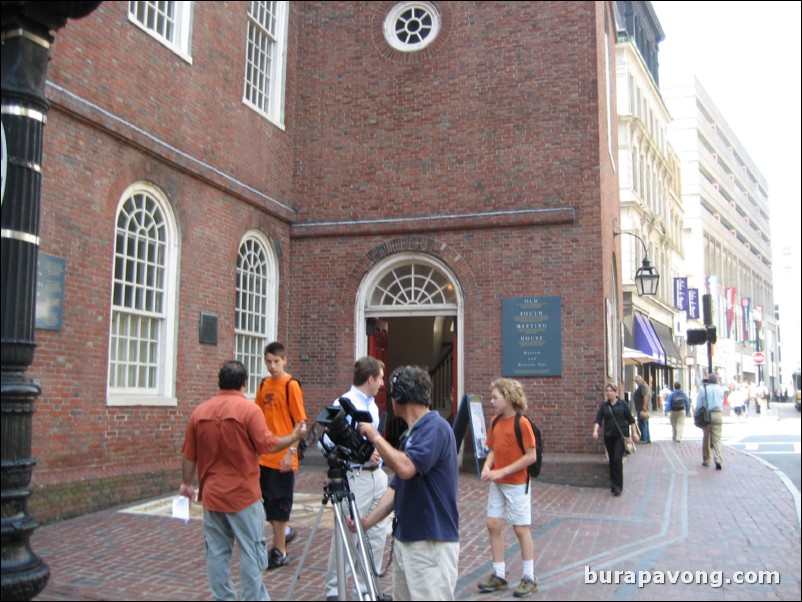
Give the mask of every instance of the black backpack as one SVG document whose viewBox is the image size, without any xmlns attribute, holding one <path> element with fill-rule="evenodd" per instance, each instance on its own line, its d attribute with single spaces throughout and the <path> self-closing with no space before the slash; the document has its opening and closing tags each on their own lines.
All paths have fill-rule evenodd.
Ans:
<svg viewBox="0 0 802 602">
<path fill-rule="evenodd" d="M 527 419 L 530 424 L 536 440 L 536 461 L 527 467 L 527 471 L 530 478 L 537 478 L 541 471 L 542 465 L 543 441 L 541 431 L 529 417 L 520 413 L 515 414 L 514 430 L 518 444 L 523 454 L 525 452 L 523 444 L 522 433 L 520 424 L 521 416 Z M 502 416 L 499 414 L 493 420 L 490 428 L 494 428 Z M 528 492 L 529 483 L 527 482 L 526 492 Z"/>
<path fill-rule="evenodd" d="M 298 442 L 298 453 L 299 461 L 304 459 L 308 444 L 305 437 Z M 289 401 L 289 386 L 290 382 L 295 381 L 298 385 L 301 389 L 301 384 L 299 380 L 294 378 L 292 378 L 287 381 L 285 395 L 288 403 Z M 261 388 L 264 383 L 269 377 L 264 377 L 260 383 L 257 390 L 258 392 Z"/>
<path fill-rule="evenodd" d="M 671 400 L 671 411 L 687 410 L 686 409 L 687 398 L 682 390 L 674 390 Z"/>
</svg>

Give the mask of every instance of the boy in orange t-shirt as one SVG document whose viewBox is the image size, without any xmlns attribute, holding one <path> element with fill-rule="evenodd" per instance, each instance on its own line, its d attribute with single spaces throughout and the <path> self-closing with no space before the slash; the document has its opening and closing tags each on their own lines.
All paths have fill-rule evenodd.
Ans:
<svg viewBox="0 0 802 602">
<path fill-rule="evenodd" d="M 260 482 L 266 518 L 273 530 L 273 545 L 268 558 L 268 569 L 277 568 L 285 565 L 290 561 L 286 551 L 286 530 L 290 517 L 293 502 L 294 474 L 298 467 L 297 448 L 291 447 L 284 451 L 260 456 Z M 267 428 L 278 437 L 292 432 L 296 424 L 307 419 L 302 392 L 299 382 L 286 372 L 287 354 L 285 347 L 281 343 L 273 342 L 265 347 L 264 360 L 270 375 L 261 382 L 257 393 L 256 404 L 263 411 Z"/>
<path fill-rule="evenodd" d="M 487 521 L 494 571 L 486 580 L 479 583 L 478 587 L 481 592 L 489 592 L 507 590 L 503 530 L 505 517 L 512 525 L 520 546 L 523 564 L 521 582 L 513 594 L 516 597 L 525 597 L 537 591 L 537 584 L 534 574 L 534 546 L 530 529 L 531 521 L 531 508 L 530 495 L 527 487 L 529 479 L 527 467 L 536 461 L 535 436 L 529 421 L 521 416 L 519 420 L 524 453 L 519 446 L 514 427 L 517 413 L 523 414 L 528 406 L 520 383 L 514 379 L 501 378 L 494 381 L 491 386 L 491 404 L 499 413 L 498 421 L 494 418 L 486 443 L 490 450 L 481 474 L 481 479 L 490 483 L 487 505 Z"/>
</svg>

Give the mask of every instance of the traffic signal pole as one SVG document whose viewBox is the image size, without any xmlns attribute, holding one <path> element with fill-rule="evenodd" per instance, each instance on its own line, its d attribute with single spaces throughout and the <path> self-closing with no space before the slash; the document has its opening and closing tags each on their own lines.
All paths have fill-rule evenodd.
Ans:
<svg viewBox="0 0 802 602">
<path fill-rule="evenodd" d="M 712 346 L 715 341 L 715 327 L 712 328 L 712 336 L 711 333 L 711 327 L 713 326 L 712 311 L 712 294 L 705 294 L 702 296 L 703 306 L 703 318 L 706 334 L 707 357 L 708 363 L 708 376 L 713 373 L 713 368 L 712 361 L 713 351 Z"/>
</svg>

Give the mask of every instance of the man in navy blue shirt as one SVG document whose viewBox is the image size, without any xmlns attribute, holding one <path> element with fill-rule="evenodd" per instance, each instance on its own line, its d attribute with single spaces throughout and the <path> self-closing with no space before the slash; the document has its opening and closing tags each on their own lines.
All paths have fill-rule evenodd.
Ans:
<svg viewBox="0 0 802 602">
<path fill-rule="evenodd" d="M 459 554 L 459 521 L 457 505 L 458 470 L 455 439 L 450 424 L 436 412 L 430 410 L 432 383 L 427 371 L 417 367 L 405 366 L 395 370 L 390 380 L 392 404 L 395 415 L 401 417 L 409 427 L 402 436 L 398 449 L 393 448 L 369 422 L 360 423 L 359 432 L 369 440 L 395 474 L 379 504 L 362 522 L 366 531 L 394 510 L 397 523 L 394 527 L 395 545 L 395 561 L 393 577 L 393 596 L 395 600 L 454 600 Z"/>
</svg>

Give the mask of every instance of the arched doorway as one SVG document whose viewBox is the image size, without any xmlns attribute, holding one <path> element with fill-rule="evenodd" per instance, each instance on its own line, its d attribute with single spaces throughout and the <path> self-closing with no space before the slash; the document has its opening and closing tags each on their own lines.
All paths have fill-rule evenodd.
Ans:
<svg viewBox="0 0 802 602">
<path fill-rule="evenodd" d="M 397 367 L 403 365 L 418 365 L 428 369 L 433 381 L 432 408 L 449 420 L 453 417 L 462 389 L 462 342 L 458 329 L 463 313 L 463 296 L 457 280 L 447 266 L 433 257 L 419 253 L 400 253 L 387 258 L 373 267 L 362 280 L 358 293 L 355 311 L 356 337 L 356 358 L 371 353 L 386 363 L 386 377 Z M 386 404 L 383 390 L 377 398 L 377 402 L 392 418 L 392 409 Z M 389 421 L 387 431 L 388 439 L 393 443 L 398 426 Z"/>
</svg>

